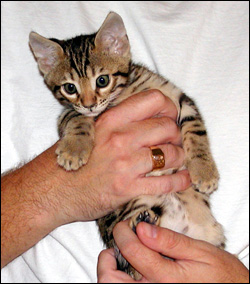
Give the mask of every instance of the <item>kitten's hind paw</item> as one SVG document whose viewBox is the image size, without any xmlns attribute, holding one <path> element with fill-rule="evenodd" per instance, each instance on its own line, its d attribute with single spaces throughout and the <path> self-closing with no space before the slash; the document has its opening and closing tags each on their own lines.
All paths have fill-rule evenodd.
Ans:
<svg viewBox="0 0 250 284">
<path fill-rule="evenodd" d="M 144 211 L 139 212 L 131 218 L 130 222 L 129 224 L 133 231 L 136 232 L 136 226 L 141 222 L 145 222 L 150 224 L 159 225 L 160 221 L 160 219 L 158 215 L 156 213 L 149 209 Z"/>
</svg>

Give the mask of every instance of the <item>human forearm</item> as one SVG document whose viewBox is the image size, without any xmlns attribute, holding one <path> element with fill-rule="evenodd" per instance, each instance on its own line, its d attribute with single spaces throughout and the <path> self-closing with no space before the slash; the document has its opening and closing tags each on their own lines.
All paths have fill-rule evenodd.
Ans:
<svg viewBox="0 0 250 284">
<path fill-rule="evenodd" d="M 19 255 L 27 250 L 58 226 L 75 220 L 70 212 L 70 201 L 67 195 L 71 194 L 70 187 L 71 178 L 74 173 L 67 173 L 56 164 L 55 145 L 54 145 L 33 160 L 22 167 L 2 177 L 1 182 L 2 186 L 1 213 L 1 266 L 5 265 Z M 81 206 L 84 207 L 84 202 Z"/>
</svg>

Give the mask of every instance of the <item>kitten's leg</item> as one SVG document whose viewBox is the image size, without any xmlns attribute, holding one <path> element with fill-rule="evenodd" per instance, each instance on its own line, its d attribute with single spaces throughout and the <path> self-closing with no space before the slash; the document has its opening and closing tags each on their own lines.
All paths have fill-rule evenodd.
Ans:
<svg viewBox="0 0 250 284">
<path fill-rule="evenodd" d="M 203 193 L 209 194 L 216 190 L 218 185 L 219 176 L 218 171 L 210 151 L 209 143 L 205 126 L 197 108 L 192 100 L 184 94 L 182 94 L 179 101 L 180 107 L 180 114 L 178 120 L 181 130 L 183 146 L 185 153 L 185 165 L 189 171 L 192 182 L 195 189 Z"/>
<path fill-rule="evenodd" d="M 61 139 L 56 150 L 58 164 L 65 168 L 67 170 L 76 170 L 83 165 L 87 163 L 90 154 L 94 144 L 94 119 L 90 117 L 86 117 L 72 109 L 66 109 L 59 118 L 58 123 L 59 134 Z"/>
<path fill-rule="evenodd" d="M 124 271 L 132 277 L 138 281 L 141 277 L 141 276 L 127 261 L 122 255 L 119 250 L 115 243 L 113 236 L 113 229 L 118 222 L 129 219 L 129 225 L 135 233 L 136 231 L 136 227 L 138 223 L 144 221 L 153 224 L 159 225 L 160 221 L 160 218 L 163 213 L 163 209 L 161 205 L 162 201 L 162 197 L 158 196 L 145 196 L 142 198 L 136 198 L 132 200 L 126 204 L 121 208 L 102 218 L 97 220 L 102 238 L 104 242 L 108 248 L 114 247 L 118 270 Z"/>
</svg>

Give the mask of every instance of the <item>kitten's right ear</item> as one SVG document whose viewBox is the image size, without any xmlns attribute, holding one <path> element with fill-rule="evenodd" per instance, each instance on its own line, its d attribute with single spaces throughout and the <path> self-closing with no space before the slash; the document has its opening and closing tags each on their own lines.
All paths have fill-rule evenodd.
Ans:
<svg viewBox="0 0 250 284">
<path fill-rule="evenodd" d="M 55 64 L 61 61 L 64 57 L 64 52 L 62 48 L 59 44 L 44 37 L 34 32 L 31 32 L 29 36 L 29 43 L 31 48 L 38 63 L 39 68 L 41 72 L 45 75 L 47 75 L 51 69 L 55 66 Z"/>
<path fill-rule="evenodd" d="M 130 46 L 125 27 L 122 19 L 118 14 L 114 12 L 110 12 L 102 25 L 96 35 L 95 42 L 95 46 L 100 50 L 104 52 L 106 52 L 112 55 L 116 55 L 123 56 L 125 57 L 130 55 Z"/>
</svg>

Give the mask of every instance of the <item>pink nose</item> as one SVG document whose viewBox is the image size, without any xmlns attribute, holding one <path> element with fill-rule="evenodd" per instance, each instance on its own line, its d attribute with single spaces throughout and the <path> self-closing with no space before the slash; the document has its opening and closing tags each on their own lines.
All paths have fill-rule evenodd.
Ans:
<svg viewBox="0 0 250 284">
<path fill-rule="evenodd" d="M 95 106 L 97 101 L 97 99 L 95 95 L 94 97 L 90 97 L 90 98 L 87 97 L 81 98 L 81 102 L 84 107 L 87 108 L 91 108 Z"/>
<path fill-rule="evenodd" d="M 96 104 L 95 102 L 94 104 L 88 105 L 82 105 L 86 108 L 90 108 L 89 109 L 93 108 Z"/>
</svg>

